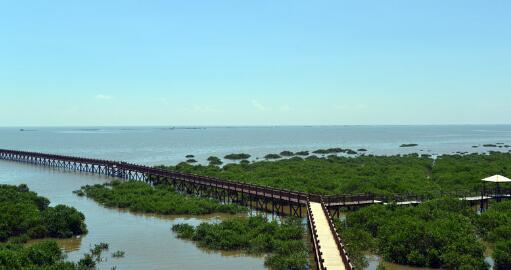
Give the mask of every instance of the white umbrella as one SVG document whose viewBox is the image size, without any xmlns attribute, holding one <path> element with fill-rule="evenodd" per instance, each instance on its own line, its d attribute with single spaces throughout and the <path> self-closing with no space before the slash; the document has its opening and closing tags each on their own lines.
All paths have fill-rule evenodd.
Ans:
<svg viewBox="0 0 511 270">
<path fill-rule="evenodd" d="M 482 181 L 498 183 L 502 183 L 511 182 L 511 179 L 508 178 L 500 175 L 496 175 L 482 179 Z"/>
<path fill-rule="evenodd" d="M 500 188 L 499 184 L 502 183 L 511 183 L 511 179 L 508 178 L 500 175 L 496 175 L 482 179 L 482 181 L 489 182 L 493 182 L 497 184 L 497 199 L 499 202 L 500 198 Z"/>
</svg>

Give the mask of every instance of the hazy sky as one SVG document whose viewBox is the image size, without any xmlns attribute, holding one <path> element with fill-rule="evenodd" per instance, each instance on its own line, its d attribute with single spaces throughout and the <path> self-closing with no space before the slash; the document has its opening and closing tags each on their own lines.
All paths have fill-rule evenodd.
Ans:
<svg viewBox="0 0 511 270">
<path fill-rule="evenodd" d="M 511 123 L 511 0 L 430 0 L 403 1 L 379 0 L 327 1 L 293 0 L 137 1 L 71 1 L 21 1 L 0 0 L 0 126 L 59 125 L 264 125 L 287 124 L 422 124 Z"/>
</svg>

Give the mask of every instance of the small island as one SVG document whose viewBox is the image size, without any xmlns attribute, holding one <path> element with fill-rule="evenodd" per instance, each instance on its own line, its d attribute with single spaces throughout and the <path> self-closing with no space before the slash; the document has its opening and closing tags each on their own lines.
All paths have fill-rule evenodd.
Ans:
<svg viewBox="0 0 511 270">
<path fill-rule="evenodd" d="M 410 143 L 408 144 L 402 144 L 399 146 L 403 148 L 406 147 L 415 147 L 419 145 L 414 143 Z"/>
<path fill-rule="evenodd" d="M 224 158 L 230 160 L 245 160 L 250 158 L 251 156 L 251 155 L 244 153 L 233 153 L 225 156 Z"/>
</svg>

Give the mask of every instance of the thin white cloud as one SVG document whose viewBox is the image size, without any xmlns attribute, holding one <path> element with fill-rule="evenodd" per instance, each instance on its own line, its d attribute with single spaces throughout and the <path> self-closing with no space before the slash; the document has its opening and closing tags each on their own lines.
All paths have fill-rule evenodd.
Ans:
<svg viewBox="0 0 511 270">
<path fill-rule="evenodd" d="M 169 104 L 169 103 L 168 99 L 164 97 L 159 97 L 161 98 L 154 98 L 154 101 L 160 103 L 167 105 Z"/>
<path fill-rule="evenodd" d="M 360 111 L 365 110 L 369 107 L 368 106 L 367 104 L 342 104 L 334 106 L 334 109 L 338 110 L 347 111 L 352 110 L 356 110 Z"/>
<path fill-rule="evenodd" d="M 287 105 L 283 105 L 279 107 L 279 110 L 283 112 L 288 112 L 292 110 L 292 109 L 289 105 L 285 104 Z"/>
<path fill-rule="evenodd" d="M 215 112 L 218 111 L 214 108 L 210 106 L 196 105 L 195 104 L 192 108 L 193 111 L 198 112 Z"/>
<path fill-rule="evenodd" d="M 102 94 L 98 94 L 94 97 L 97 99 L 102 100 L 108 100 L 112 99 L 112 96 Z"/>
<path fill-rule="evenodd" d="M 261 111 L 267 111 L 268 109 L 269 108 L 265 106 L 258 101 L 256 100 L 252 100 L 251 102 L 253 107 L 258 110 Z"/>
<path fill-rule="evenodd" d="M 181 110 L 188 112 L 199 113 L 214 113 L 221 112 L 221 110 L 217 108 L 212 106 L 195 104 L 194 105 L 182 107 Z"/>
</svg>

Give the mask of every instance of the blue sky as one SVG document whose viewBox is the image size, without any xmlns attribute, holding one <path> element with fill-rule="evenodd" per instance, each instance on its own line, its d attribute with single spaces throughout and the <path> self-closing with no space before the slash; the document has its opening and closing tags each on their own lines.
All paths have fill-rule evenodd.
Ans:
<svg viewBox="0 0 511 270">
<path fill-rule="evenodd" d="M 511 123 L 511 2 L 506 0 L 480 1 L 465 0 L 369 1 L 304 1 L 300 0 L 214 1 L 94 1 L 16 1 L 0 0 L 0 126 L 120 125 L 257 125 L 364 124 L 474 124 Z"/>
</svg>

